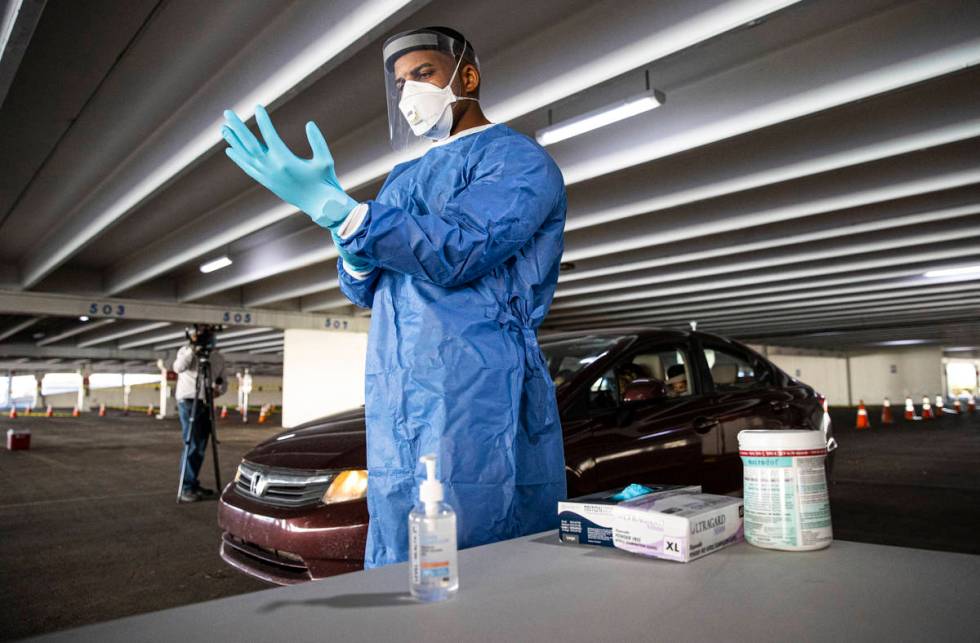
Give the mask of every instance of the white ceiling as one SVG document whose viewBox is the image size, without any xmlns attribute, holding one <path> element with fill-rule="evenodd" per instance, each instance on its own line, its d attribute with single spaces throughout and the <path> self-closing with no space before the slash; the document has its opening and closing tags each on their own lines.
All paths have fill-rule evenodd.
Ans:
<svg viewBox="0 0 980 643">
<path fill-rule="evenodd" d="M 476 0 L 390 1 L 102 1 L 46 3 L 0 113 L 0 189 L 0 289 L 336 314 L 355 313 L 337 289 L 336 254 L 327 234 L 249 180 L 220 153 L 218 126 L 224 106 L 250 112 L 255 102 L 264 101 L 288 143 L 305 150 L 304 123 L 316 119 L 331 145 L 343 183 L 358 199 L 372 196 L 397 158 L 387 145 L 379 43 L 391 32 L 429 24 L 448 24 L 469 35 L 480 57 L 484 76 L 483 101 L 490 116 L 530 135 L 549 122 L 636 94 L 648 78 L 668 96 L 663 107 L 549 147 L 568 182 L 569 206 L 564 270 L 546 330 L 651 325 L 700 328 L 756 342 L 836 349 L 911 338 L 958 346 L 980 345 L 980 280 L 924 279 L 926 270 L 980 262 L 980 3 L 950 0 L 836 2 L 737 0 L 480 2 Z M 46 347 L 79 347 L 88 342 L 115 349 L 168 332 L 134 320 L 69 336 Z M 197 266 L 226 253 L 235 263 L 205 276 Z M 27 318 L 14 316 L 0 320 L 0 338 Z M 0 341 L 38 342 L 27 327 Z M 268 340 L 236 346 L 268 352 Z"/>
</svg>

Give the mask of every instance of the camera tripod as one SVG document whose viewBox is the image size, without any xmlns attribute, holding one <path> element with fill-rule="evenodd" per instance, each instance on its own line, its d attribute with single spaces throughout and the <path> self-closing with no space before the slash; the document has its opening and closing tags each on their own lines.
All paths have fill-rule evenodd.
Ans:
<svg viewBox="0 0 980 643">
<path fill-rule="evenodd" d="M 210 359 L 210 350 L 202 348 L 197 355 L 198 363 L 195 385 L 195 396 L 193 401 L 187 435 L 184 440 L 184 446 L 177 492 L 177 503 L 180 504 L 187 464 L 187 457 L 191 441 L 195 434 L 195 424 L 199 404 L 207 404 L 209 419 L 207 436 L 211 446 L 216 487 L 216 493 L 220 494 L 222 489 L 217 446 L 219 444 L 216 431 L 216 420 L 214 402 L 214 392 Z"/>
</svg>

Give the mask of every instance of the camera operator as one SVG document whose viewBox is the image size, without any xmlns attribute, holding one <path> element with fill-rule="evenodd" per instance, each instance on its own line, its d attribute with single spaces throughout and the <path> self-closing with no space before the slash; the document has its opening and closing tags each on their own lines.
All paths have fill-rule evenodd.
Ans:
<svg viewBox="0 0 980 643">
<path fill-rule="evenodd" d="M 224 373 L 225 360 L 214 347 L 215 342 L 214 329 L 205 325 L 197 325 L 187 331 L 188 343 L 179 349 L 172 368 L 177 374 L 176 398 L 184 443 L 188 446 L 184 449 L 183 476 L 180 498 L 180 502 L 193 502 L 216 495 L 215 491 L 201 486 L 197 478 L 204 459 L 211 429 L 212 413 L 205 396 L 205 383 L 201 381 L 201 390 L 196 390 L 199 361 L 203 358 L 210 359 L 214 398 L 221 395 L 228 389 Z M 195 411 L 195 397 L 197 402 Z"/>
</svg>

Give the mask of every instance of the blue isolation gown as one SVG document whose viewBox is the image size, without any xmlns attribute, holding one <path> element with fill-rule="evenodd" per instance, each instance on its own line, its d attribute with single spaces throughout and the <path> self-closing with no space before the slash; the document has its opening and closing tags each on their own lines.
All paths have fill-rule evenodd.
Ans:
<svg viewBox="0 0 980 643">
<path fill-rule="evenodd" d="M 566 195 L 560 169 L 536 142 L 501 124 L 465 134 L 429 150 L 423 157 L 394 167 L 359 227 L 340 242 L 346 251 L 379 267 L 359 281 L 338 263 L 341 289 L 355 305 L 373 309 L 366 363 L 366 400 L 369 528 L 364 562 L 368 568 L 404 561 L 408 558 L 407 519 L 426 471 L 417 458 L 435 452 L 446 499 L 457 513 L 459 546 L 469 547 L 556 528 L 557 501 L 566 496 L 563 444 L 553 385 L 535 335 L 549 308 L 557 284 L 566 211 Z"/>
</svg>

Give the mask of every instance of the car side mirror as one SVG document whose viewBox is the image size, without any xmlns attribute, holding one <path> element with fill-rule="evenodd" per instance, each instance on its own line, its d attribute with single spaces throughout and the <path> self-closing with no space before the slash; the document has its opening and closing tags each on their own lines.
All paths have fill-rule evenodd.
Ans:
<svg viewBox="0 0 980 643">
<path fill-rule="evenodd" d="M 659 380 L 642 378 L 635 380 L 627 386 L 623 394 L 623 401 L 626 403 L 632 403 L 645 402 L 667 397 L 667 388 L 665 383 Z"/>
</svg>

